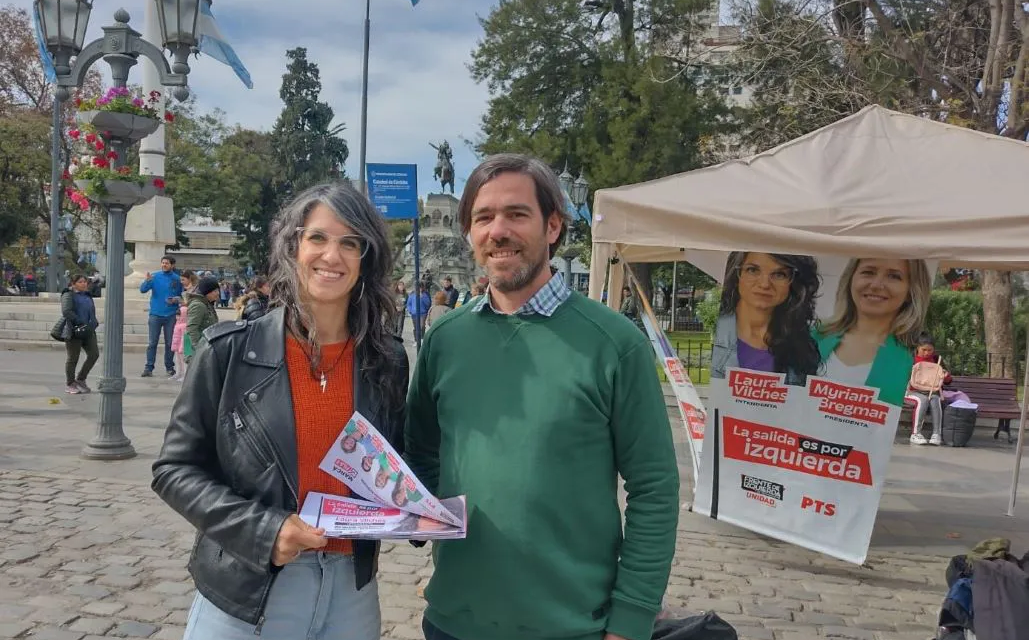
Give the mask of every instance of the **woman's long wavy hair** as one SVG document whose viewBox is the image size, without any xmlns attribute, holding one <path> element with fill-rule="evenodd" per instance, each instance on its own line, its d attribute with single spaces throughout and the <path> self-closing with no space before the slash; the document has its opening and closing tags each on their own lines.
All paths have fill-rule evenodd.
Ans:
<svg viewBox="0 0 1029 640">
<path fill-rule="evenodd" d="M 294 336 L 307 342 L 312 360 L 312 372 L 317 368 L 320 351 L 320 342 L 310 312 L 305 303 L 296 260 L 300 241 L 297 227 L 304 227 L 311 210 L 321 203 L 336 214 L 339 219 L 367 242 L 369 248 L 361 261 L 360 274 L 350 298 L 347 324 L 362 373 L 381 389 L 390 407 L 395 409 L 404 399 L 392 383 L 392 377 L 399 366 L 397 344 L 393 334 L 396 310 L 390 279 L 393 265 L 386 225 L 382 217 L 365 197 L 346 182 L 336 181 L 310 187 L 298 195 L 279 214 L 272 225 L 272 246 L 269 271 L 271 307 L 284 306 L 287 328 Z"/>
<path fill-rule="evenodd" d="M 773 310 L 768 329 L 768 347 L 773 357 L 776 372 L 783 373 L 790 371 L 805 375 L 814 375 L 818 373 L 821 357 L 811 331 L 816 321 L 816 300 L 820 284 L 816 260 L 810 256 L 783 254 L 767 254 L 780 264 L 792 271 L 793 275 L 787 299 Z M 720 315 L 735 314 L 739 300 L 739 274 L 749 252 L 732 252 L 728 257 L 719 311 Z"/>
</svg>

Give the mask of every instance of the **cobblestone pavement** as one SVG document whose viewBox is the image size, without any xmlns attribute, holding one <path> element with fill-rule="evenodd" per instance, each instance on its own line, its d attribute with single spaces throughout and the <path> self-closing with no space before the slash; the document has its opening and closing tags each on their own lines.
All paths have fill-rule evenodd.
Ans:
<svg viewBox="0 0 1029 640">
<path fill-rule="evenodd" d="M 0 637 L 57 640 L 110 637 L 180 639 L 194 589 L 184 567 L 194 535 L 189 525 L 149 491 L 149 466 L 158 450 L 168 409 L 178 389 L 168 381 L 131 379 L 126 398 L 126 430 L 140 454 L 134 460 L 112 463 L 84 461 L 77 454 L 94 429 L 97 396 L 61 396 L 60 354 L 0 353 L 0 562 Z M 743 640 L 817 640 L 824 637 L 857 640 L 925 640 L 930 637 L 945 589 L 943 575 L 949 555 L 976 542 L 985 522 L 995 529 L 1004 523 L 984 514 L 966 530 L 960 518 L 940 523 L 943 514 L 967 507 L 966 520 L 977 513 L 973 491 L 992 514 L 1004 500 L 1003 467 L 1010 461 L 1010 451 L 915 449 L 904 447 L 894 457 L 923 465 L 891 477 L 867 564 L 860 568 L 683 511 L 666 605 L 672 612 L 714 610 L 736 626 Z M 420 640 L 421 591 L 432 572 L 428 551 L 405 544 L 385 544 L 379 572 L 384 638 Z M 1004 532 L 1021 528 L 1024 536 L 1015 540 L 1017 553 L 1024 551 L 1025 517 L 1007 519 Z M 939 494 L 959 491 L 962 482 L 973 489 L 944 503 Z M 948 455 L 949 477 L 937 468 Z"/>
<path fill-rule="evenodd" d="M 192 529 L 139 482 L 69 477 L 38 472 L 0 471 L 0 535 L 4 541 L 0 559 L 0 637 L 42 640 L 74 640 L 103 636 L 173 640 L 180 639 L 194 588 L 183 566 L 192 542 Z M 929 637 L 943 590 L 944 558 L 911 554 L 879 554 L 865 567 L 855 567 L 684 513 L 666 604 L 671 610 L 716 611 L 736 626 L 742 638 L 756 640 L 800 640 L 829 637 L 863 640 L 924 640 Z M 405 544 L 386 544 L 379 573 L 384 638 L 419 640 L 419 621 L 423 603 L 420 594 L 431 573 L 428 553 Z"/>
</svg>

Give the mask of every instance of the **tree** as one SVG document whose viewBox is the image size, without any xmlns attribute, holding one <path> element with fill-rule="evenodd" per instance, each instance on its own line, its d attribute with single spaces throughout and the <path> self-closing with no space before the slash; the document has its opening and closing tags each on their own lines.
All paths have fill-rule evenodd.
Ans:
<svg viewBox="0 0 1029 640">
<path fill-rule="evenodd" d="M 706 0 L 531 0 L 512 0 L 499 4 L 482 23 L 485 35 L 474 52 L 470 69 L 475 80 L 486 84 L 491 95 L 477 150 L 484 155 L 508 150 L 532 154 L 559 168 L 566 161 L 573 167 L 586 167 L 593 188 L 611 187 L 693 169 L 703 164 L 701 139 L 732 129 L 728 111 L 717 95 L 703 89 L 701 72 L 680 56 L 682 47 L 701 32 L 697 14 L 709 4 Z M 650 264 L 634 266 L 642 285 L 650 291 Z"/>
<path fill-rule="evenodd" d="M 188 244 L 188 237 L 179 230 L 179 223 L 186 215 L 211 215 L 215 217 L 227 216 L 215 206 L 221 195 L 221 182 L 217 154 L 220 144 L 229 132 L 229 128 L 224 119 L 224 112 L 218 109 L 208 113 L 199 113 L 196 108 L 195 99 L 191 98 L 185 102 L 168 106 L 174 117 L 174 123 L 166 128 L 166 151 L 165 174 L 168 179 L 166 193 L 175 200 L 176 239 L 178 245 Z"/>
<path fill-rule="evenodd" d="M 229 220 L 231 228 L 239 238 L 232 248 L 232 255 L 242 263 L 251 265 L 257 273 L 267 273 L 271 247 L 271 224 L 280 206 L 281 173 L 275 162 L 271 134 L 238 128 L 223 139 L 216 152 L 216 160 L 219 170 L 217 181 L 218 194 L 213 201 L 213 210 Z"/>
<path fill-rule="evenodd" d="M 308 61 L 306 48 L 300 47 L 287 51 L 286 57 L 290 61 L 279 92 L 285 106 L 272 131 L 272 142 L 275 155 L 283 174 L 283 196 L 287 199 L 308 186 L 330 179 L 344 177 L 344 164 L 348 155 L 347 143 L 340 135 L 344 128 L 342 124 L 333 126 L 334 111 L 327 103 L 319 101 L 321 86 L 319 70 L 316 64 Z"/>
<path fill-rule="evenodd" d="M 962 1 L 835 0 L 831 6 L 812 5 L 798 0 L 759 0 L 737 7 L 744 34 L 743 45 L 737 53 L 743 78 L 755 87 L 754 108 L 749 117 L 748 139 L 760 149 L 818 128 L 873 103 L 986 132 L 1024 140 L 1029 132 L 1029 99 L 1025 88 L 1029 75 L 1029 8 L 1015 0 Z M 984 270 L 982 278 L 987 348 L 994 362 L 1014 362 L 1010 273 Z M 1014 373 L 997 368 L 989 373 L 995 376 L 1010 376 Z"/>
<path fill-rule="evenodd" d="M 45 117 L 29 112 L 0 116 L 0 247 L 13 243 L 22 236 L 33 232 L 38 225 L 40 212 L 48 208 L 39 188 L 41 176 L 49 177 L 50 167 L 49 139 L 50 125 Z"/>
</svg>

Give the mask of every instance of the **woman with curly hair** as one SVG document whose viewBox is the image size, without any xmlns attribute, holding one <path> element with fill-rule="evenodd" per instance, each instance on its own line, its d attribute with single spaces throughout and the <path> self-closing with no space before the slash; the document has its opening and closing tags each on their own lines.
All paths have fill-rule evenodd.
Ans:
<svg viewBox="0 0 1029 640">
<path fill-rule="evenodd" d="M 728 258 L 712 355 L 711 378 L 726 378 L 726 369 L 735 367 L 786 374 L 786 384 L 805 385 L 807 375 L 818 374 L 820 359 L 817 345 L 810 332 L 815 322 L 815 302 L 820 282 L 816 261 L 810 256 L 748 252 L 732 252 Z"/>
</svg>

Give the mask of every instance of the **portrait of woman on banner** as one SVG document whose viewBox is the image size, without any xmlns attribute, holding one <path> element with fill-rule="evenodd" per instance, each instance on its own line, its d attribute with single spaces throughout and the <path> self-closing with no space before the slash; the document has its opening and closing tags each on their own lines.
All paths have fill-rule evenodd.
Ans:
<svg viewBox="0 0 1029 640">
<path fill-rule="evenodd" d="M 748 252 L 733 252 L 728 257 L 712 354 L 711 378 L 725 378 L 727 369 L 735 367 L 786 374 L 786 384 L 804 386 L 807 376 L 818 373 L 820 359 L 817 345 L 810 333 L 815 323 L 815 302 L 820 282 L 816 261 L 810 256 Z"/>
<path fill-rule="evenodd" d="M 911 350 L 921 331 L 929 302 L 931 287 L 931 276 L 924 261 L 897 259 L 851 259 L 840 277 L 833 317 L 821 326 L 816 333 L 820 355 L 824 365 L 824 376 L 837 382 L 879 388 L 879 400 L 902 407 L 913 360 Z"/>
</svg>

